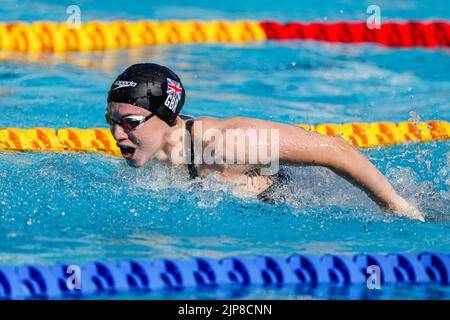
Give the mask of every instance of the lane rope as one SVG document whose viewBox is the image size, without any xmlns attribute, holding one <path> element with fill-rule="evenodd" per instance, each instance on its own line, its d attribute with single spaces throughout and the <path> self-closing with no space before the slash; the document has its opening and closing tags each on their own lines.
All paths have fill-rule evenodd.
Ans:
<svg viewBox="0 0 450 320">
<path fill-rule="evenodd" d="M 412 47 L 416 46 L 427 47 L 446 47 L 450 46 L 450 24 L 444 21 L 426 22 L 413 21 L 403 22 L 390 22 L 382 23 L 380 29 L 369 29 L 365 22 L 346 22 L 324 23 L 308 23 L 294 22 L 283 24 L 273 21 L 271 22 L 262 22 L 261 25 L 265 32 L 268 39 L 295 39 L 316 40 L 337 43 L 359 43 L 370 42 L 392 47 Z"/>
<path fill-rule="evenodd" d="M 0 151 L 53 152 L 84 152 L 105 154 L 120 157 L 122 154 L 108 128 L 91 128 L 87 129 L 69 128 L 62 128 L 58 130 L 51 128 L 32 128 L 28 129 L 10 128 L 0 128 Z M 442 141 L 450 139 L 450 123 L 446 121 L 433 120 L 425 122 L 402 122 L 398 123 L 388 122 L 360 123 L 308 125 L 302 124 L 296 125 L 303 129 L 333 136 L 340 136 L 354 146 L 362 148 L 384 146 L 414 142 Z"/>
<path fill-rule="evenodd" d="M 379 29 L 369 29 L 365 22 L 314 22 L 310 23 L 296 22 L 282 23 L 274 21 L 265 21 L 261 22 L 244 20 L 232 21 L 217 20 L 213 21 L 163 21 L 141 20 L 139 21 L 85 22 L 81 24 L 80 28 L 71 28 L 65 23 L 38 21 L 30 23 L 22 22 L 0 22 L 0 51 L 4 50 L 38 52 L 52 52 L 98 50 L 113 48 L 163 44 L 226 42 L 239 42 L 273 40 L 314 40 L 335 43 L 376 43 L 387 46 L 396 47 L 450 47 L 450 23 L 445 21 L 428 21 L 384 22 Z"/>
<path fill-rule="evenodd" d="M 377 254 L 363 254 L 353 255 L 331 254 L 320 256 L 316 255 L 296 254 L 289 256 L 265 256 L 249 257 L 245 256 L 227 257 L 220 260 L 208 258 L 142 260 L 134 260 L 118 262 L 95 262 L 69 268 L 70 264 L 62 264 L 50 266 L 29 265 L 14 267 L 0 267 L 0 299 L 47 299 L 63 297 L 80 297 L 103 294 L 151 292 L 165 292 L 187 288 L 202 289 L 228 285 L 278 287 L 289 285 L 314 286 L 322 285 L 345 286 L 351 285 L 361 290 L 360 300 L 364 298 L 368 283 L 373 277 L 376 267 L 380 272 L 377 280 L 380 285 L 424 285 L 429 284 L 445 286 L 450 285 L 450 255 L 441 253 L 424 253 L 418 254 L 394 253 L 385 255 Z M 79 289 L 68 284 L 76 285 L 76 280 L 80 284 Z"/>
</svg>

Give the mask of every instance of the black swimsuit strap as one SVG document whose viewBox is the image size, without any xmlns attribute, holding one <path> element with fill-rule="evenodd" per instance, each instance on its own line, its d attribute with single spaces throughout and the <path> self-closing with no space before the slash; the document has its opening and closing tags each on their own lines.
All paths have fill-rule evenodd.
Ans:
<svg viewBox="0 0 450 320">
<path fill-rule="evenodd" d="M 191 118 L 186 120 L 186 129 L 189 133 L 189 135 L 185 134 L 185 142 L 186 158 L 188 165 L 187 164 L 190 178 L 194 179 L 198 177 L 198 171 L 196 166 L 194 162 L 195 157 L 194 150 L 194 143 L 192 137 L 192 127 L 194 123 L 194 119 Z M 189 152 L 190 154 L 190 160 L 189 157 Z"/>
</svg>

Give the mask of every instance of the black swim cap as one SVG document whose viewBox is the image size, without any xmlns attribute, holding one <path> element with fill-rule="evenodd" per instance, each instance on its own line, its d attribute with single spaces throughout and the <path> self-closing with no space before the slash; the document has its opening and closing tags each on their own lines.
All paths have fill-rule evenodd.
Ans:
<svg viewBox="0 0 450 320">
<path fill-rule="evenodd" d="M 183 106 L 185 101 L 185 91 L 179 78 L 173 71 L 161 65 L 150 63 L 142 63 L 132 65 L 119 75 L 113 83 L 108 93 L 107 102 L 114 102 L 129 103 L 148 110 L 156 115 L 170 126 L 174 126 L 176 122 L 176 118 Z"/>
</svg>

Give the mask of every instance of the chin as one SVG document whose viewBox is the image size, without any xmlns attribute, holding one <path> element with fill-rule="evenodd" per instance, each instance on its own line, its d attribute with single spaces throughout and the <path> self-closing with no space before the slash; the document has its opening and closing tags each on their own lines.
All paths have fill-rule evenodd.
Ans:
<svg viewBox="0 0 450 320">
<path fill-rule="evenodd" d="M 143 163 L 137 159 L 126 159 L 128 165 L 132 167 L 138 168 L 143 166 L 144 163 Z"/>
<path fill-rule="evenodd" d="M 136 158 L 132 158 L 130 159 L 126 159 L 128 165 L 132 167 L 138 168 L 143 166 L 148 162 L 144 159 Z"/>
<path fill-rule="evenodd" d="M 138 162 L 137 164 L 135 160 L 131 159 L 126 159 L 126 161 L 129 166 L 137 168 L 141 166 L 140 164 L 139 166 Z"/>
</svg>

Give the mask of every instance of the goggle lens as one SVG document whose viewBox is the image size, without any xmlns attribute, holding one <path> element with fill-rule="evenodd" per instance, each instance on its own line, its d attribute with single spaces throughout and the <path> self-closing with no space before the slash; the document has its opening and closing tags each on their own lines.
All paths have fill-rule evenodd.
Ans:
<svg viewBox="0 0 450 320">
<path fill-rule="evenodd" d="M 116 121 L 112 118 L 108 112 L 106 112 L 105 115 L 105 119 L 107 123 L 111 126 L 115 124 L 119 125 L 128 131 L 135 129 L 148 120 L 154 116 L 156 114 L 151 114 L 145 117 L 143 116 L 135 116 L 137 115 L 127 116 L 123 117 L 120 121 Z"/>
<path fill-rule="evenodd" d="M 144 118 L 145 117 L 124 117 L 121 121 L 122 127 L 126 130 L 130 130 L 134 129 L 139 126 Z"/>
</svg>

